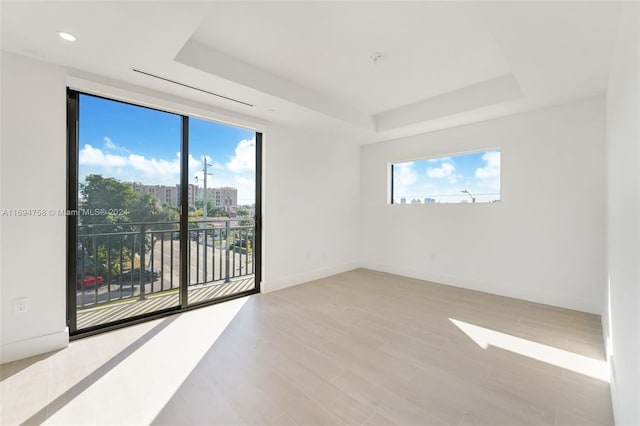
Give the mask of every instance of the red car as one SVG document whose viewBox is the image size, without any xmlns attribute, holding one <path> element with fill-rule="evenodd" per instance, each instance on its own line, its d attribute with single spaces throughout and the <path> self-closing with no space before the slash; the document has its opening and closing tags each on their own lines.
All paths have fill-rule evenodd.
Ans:
<svg viewBox="0 0 640 426">
<path fill-rule="evenodd" d="M 78 279 L 77 282 L 77 286 L 80 288 L 85 288 L 95 287 L 97 282 L 98 286 L 103 284 L 104 280 L 102 276 L 85 276 L 84 279 Z"/>
</svg>

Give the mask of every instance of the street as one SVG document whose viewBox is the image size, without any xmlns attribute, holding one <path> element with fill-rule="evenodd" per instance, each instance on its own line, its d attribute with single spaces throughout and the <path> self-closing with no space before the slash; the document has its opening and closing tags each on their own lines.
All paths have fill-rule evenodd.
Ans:
<svg viewBox="0 0 640 426">
<path fill-rule="evenodd" d="M 105 284 L 77 291 L 77 299 L 78 307 L 89 307 L 116 300 L 139 296 L 141 288 L 148 294 L 179 288 L 180 241 L 167 239 L 163 242 L 155 241 L 153 252 L 146 256 L 146 266 L 148 270 L 156 271 L 159 275 L 156 279 L 150 279 L 141 286 L 139 277 L 124 279 L 118 283 L 118 277 L 114 277 L 109 284 L 105 276 Z M 226 276 L 227 250 L 209 245 L 205 247 L 204 244 L 190 241 L 189 253 L 190 259 L 190 286 L 225 280 Z M 229 278 L 236 277 L 253 273 L 253 253 L 242 253 L 237 248 L 229 257 Z"/>
</svg>

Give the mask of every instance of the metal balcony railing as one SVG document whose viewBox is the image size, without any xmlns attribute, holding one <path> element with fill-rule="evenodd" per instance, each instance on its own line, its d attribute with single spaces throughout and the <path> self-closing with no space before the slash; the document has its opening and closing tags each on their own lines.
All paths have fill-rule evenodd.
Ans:
<svg viewBox="0 0 640 426">
<path fill-rule="evenodd" d="M 156 223 L 123 223 L 78 225 L 76 276 L 77 308 L 87 308 L 126 299 L 145 299 L 147 295 L 178 290 L 180 280 L 180 235 L 178 222 Z M 211 284 L 229 282 L 230 279 L 254 274 L 254 221 L 229 219 L 225 220 L 206 220 L 189 222 L 188 241 L 183 242 L 189 245 L 189 288 Z"/>
</svg>

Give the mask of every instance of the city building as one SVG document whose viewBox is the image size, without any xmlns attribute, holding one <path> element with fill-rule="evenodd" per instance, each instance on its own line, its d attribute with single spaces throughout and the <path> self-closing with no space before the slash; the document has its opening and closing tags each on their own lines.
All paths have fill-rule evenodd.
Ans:
<svg viewBox="0 0 640 426">
<path fill-rule="evenodd" d="M 207 188 L 207 200 L 214 202 L 214 206 L 220 208 L 226 212 L 234 212 L 237 208 L 238 192 L 236 188 L 228 187 L 222 187 L 218 188 Z M 196 192 L 196 199 L 202 200 L 204 196 L 204 188 L 200 187 L 197 187 Z"/>
<path fill-rule="evenodd" d="M 180 185 L 178 184 L 174 186 L 158 185 L 148 185 L 138 182 L 130 182 L 134 192 L 144 194 L 151 194 L 159 201 L 161 205 L 165 205 L 180 206 Z M 197 186 L 193 184 L 189 184 L 188 189 L 188 199 L 189 205 L 193 205 L 196 198 Z"/>
</svg>

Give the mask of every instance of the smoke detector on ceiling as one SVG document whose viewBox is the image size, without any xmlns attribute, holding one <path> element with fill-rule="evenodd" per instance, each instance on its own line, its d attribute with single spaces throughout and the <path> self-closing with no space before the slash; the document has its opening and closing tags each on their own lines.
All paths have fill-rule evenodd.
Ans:
<svg viewBox="0 0 640 426">
<path fill-rule="evenodd" d="M 382 53 L 378 52 L 373 52 L 369 57 L 371 61 L 375 64 L 376 64 L 380 61 L 382 57 Z"/>
</svg>

